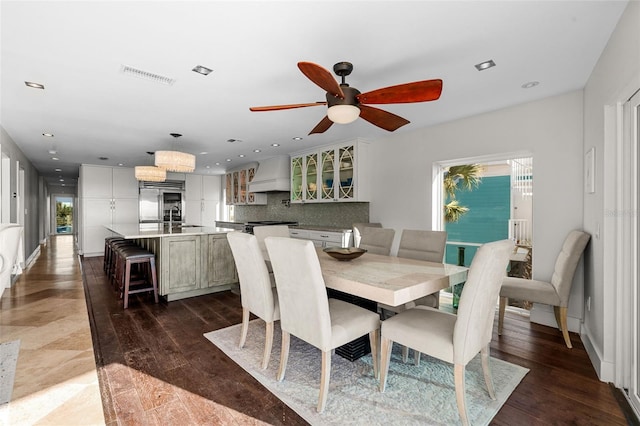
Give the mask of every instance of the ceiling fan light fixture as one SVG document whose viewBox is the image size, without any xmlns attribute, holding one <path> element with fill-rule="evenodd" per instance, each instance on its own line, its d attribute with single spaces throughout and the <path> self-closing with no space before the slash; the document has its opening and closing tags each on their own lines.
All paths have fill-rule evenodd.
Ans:
<svg viewBox="0 0 640 426">
<path fill-rule="evenodd" d="M 136 166 L 134 170 L 135 178 L 139 181 L 162 182 L 166 181 L 166 170 L 153 166 Z"/>
<path fill-rule="evenodd" d="M 177 151 L 155 151 L 155 166 L 163 169 L 167 171 L 180 172 L 194 172 L 196 160 L 194 155 Z"/>
<path fill-rule="evenodd" d="M 334 105 L 328 108 L 327 115 L 330 120 L 335 123 L 344 124 L 348 124 L 353 122 L 359 117 L 360 113 L 360 109 L 353 105 Z"/>
</svg>

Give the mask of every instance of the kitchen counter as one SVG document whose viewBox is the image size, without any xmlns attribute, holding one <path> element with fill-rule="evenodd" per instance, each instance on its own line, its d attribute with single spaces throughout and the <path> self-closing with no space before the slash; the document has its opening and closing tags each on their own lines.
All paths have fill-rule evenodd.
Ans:
<svg viewBox="0 0 640 426">
<path fill-rule="evenodd" d="M 236 231 L 234 229 L 217 227 L 183 226 L 178 225 L 170 227 L 166 224 L 146 223 L 144 224 L 119 224 L 106 227 L 112 232 L 124 238 L 132 240 L 137 244 L 155 254 L 159 290 L 159 294 L 169 301 L 227 290 L 237 287 L 238 278 L 234 260 L 227 239 L 227 233 Z"/>
<path fill-rule="evenodd" d="M 294 226 L 290 226 L 290 229 L 313 230 L 314 231 L 334 232 L 347 233 L 351 233 L 353 229 L 349 228 L 332 227 L 326 226 L 303 225 L 296 225 Z"/>
<path fill-rule="evenodd" d="M 203 235 L 220 234 L 225 234 L 235 229 L 219 227 L 207 227 L 175 224 L 170 228 L 168 224 L 150 223 L 143 223 L 141 224 L 116 224 L 105 227 L 110 231 L 126 239 L 166 237 L 171 236 Z"/>
</svg>

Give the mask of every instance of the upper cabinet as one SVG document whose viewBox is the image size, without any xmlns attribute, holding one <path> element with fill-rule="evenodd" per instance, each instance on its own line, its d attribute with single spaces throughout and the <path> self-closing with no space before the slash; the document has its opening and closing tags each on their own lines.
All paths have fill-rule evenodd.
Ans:
<svg viewBox="0 0 640 426">
<path fill-rule="evenodd" d="M 360 139 L 344 143 L 317 148 L 313 150 L 296 153 L 291 156 L 291 201 L 295 203 L 320 202 L 340 202 L 369 201 L 370 193 L 370 179 L 368 171 L 369 160 L 368 155 L 369 143 Z"/>
<path fill-rule="evenodd" d="M 257 168 L 257 164 L 252 164 L 239 169 L 229 171 L 225 176 L 225 185 L 226 191 L 225 200 L 227 205 L 267 205 L 267 197 L 265 193 L 257 193 L 249 192 L 248 185 L 254 178 Z"/>
<path fill-rule="evenodd" d="M 217 175 L 205 175 L 187 174 L 185 182 L 185 213 L 184 222 L 191 224 L 205 226 L 215 226 L 215 222 L 219 215 L 219 211 L 221 184 L 221 176 Z"/>
</svg>

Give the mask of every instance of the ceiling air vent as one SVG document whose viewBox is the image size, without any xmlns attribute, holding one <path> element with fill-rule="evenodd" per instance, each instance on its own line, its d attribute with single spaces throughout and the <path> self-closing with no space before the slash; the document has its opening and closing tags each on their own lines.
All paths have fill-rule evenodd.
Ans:
<svg viewBox="0 0 640 426">
<path fill-rule="evenodd" d="M 172 85 L 175 81 L 175 79 L 145 71 L 126 65 L 122 65 L 121 70 L 123 74 L 129 75 L 146 80 L 167 85 Z"/>
</svg>

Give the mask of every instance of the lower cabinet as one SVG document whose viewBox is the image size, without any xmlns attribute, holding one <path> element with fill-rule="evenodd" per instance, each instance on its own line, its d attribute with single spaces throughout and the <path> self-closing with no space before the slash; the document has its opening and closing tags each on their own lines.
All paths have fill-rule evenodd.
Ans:
<svg viewBox="0 0 640 426">
<path fill-rule="evenodd" d="M 141 239 L 136 242 L 156 254 L 159 286 L 160 295 L 171 301 L 231 289 L 238 281 L 237 272 L 232 254 L 225 234 L 211 234 L 207 235 L 191 235 Z"/>
<path fill-rule="evenodd" d="M 340 231 L 324 231 L 303 229 L 299 229 L 290 229 L 290 236 L 294 238 L 311 240 L 315 246 L 324 248 L 329 247 L 348 247 L 352 245 L 351 237 L 352 233 L 350 230 Z"/>
</svg>

